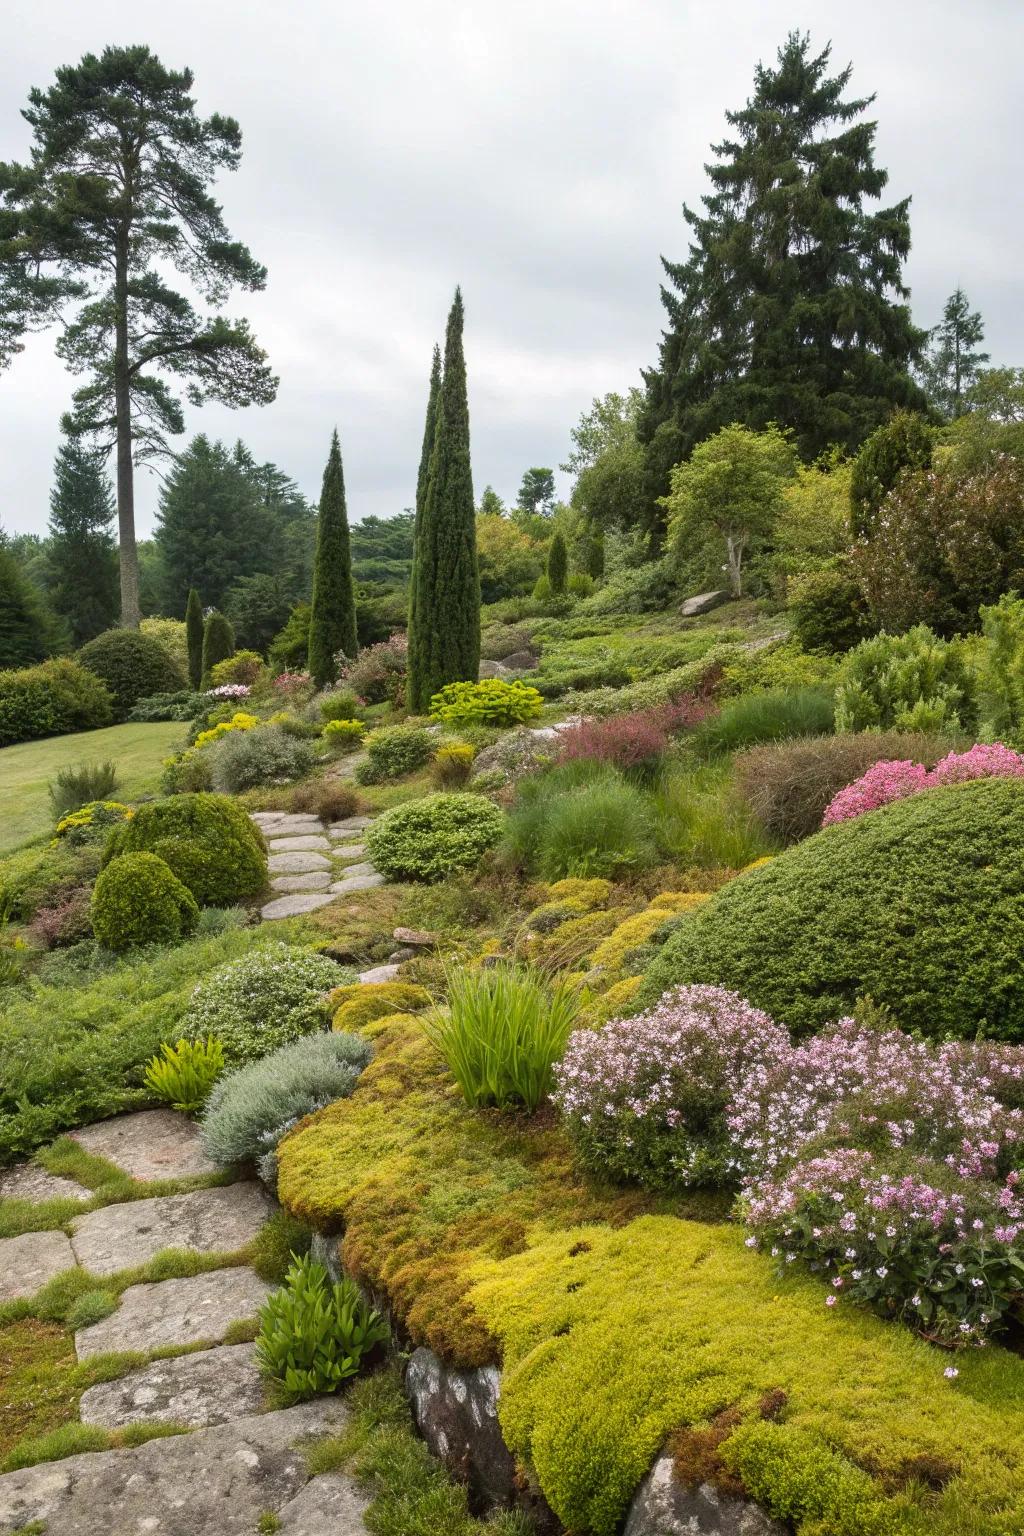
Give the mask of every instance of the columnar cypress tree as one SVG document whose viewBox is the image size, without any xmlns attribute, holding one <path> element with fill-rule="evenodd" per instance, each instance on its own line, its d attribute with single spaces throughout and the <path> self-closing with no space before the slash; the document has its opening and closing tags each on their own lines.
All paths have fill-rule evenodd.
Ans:
<svg viewBox="0 0 1024 1536">
<path fill-rule="evenodd" d="M 197 590 L 193 587 L 189 591 L 185 615 L 189 681 L 193 689 L 198 689 L 201 685 L 203 666 L 204 621 L 201 602 Z"/>
<path fill-rule="evenodd" d="M 308 669 L 318 688 L 335 681 L 337 674 L 336 656 L 340 652 L 352 660 L 357 654 L 355 599 L 342 463 L 338 433 L 335 429 L 323 479 L 318 522 L 308 654 Z"/>
<path fill-rule="evenodd" d="M 424 713 L 433 694 L 449 682 L 476 679 L 479 668 L 480 634 L 480 591 L 470 453 L 468 400 L 462 335 L 464 314 L 461 291 L 457 288 L 447 325 L 443 374 L 425 497 L 414 553 L 410 623 L 408 703 L 411 710 Z"/>
<path fill-rule="evenodd" d="M 214 610 L 205 621 L 202 655 L 202 682 L 208 687 L 213 668 L 219 662 L 234 655 L 235 646 L 233 629 L 228 619 L 220 612 Z"/>
<path fill-rule="evenodd" d="M 437 416 L 442 380 L 442 360 L 440 347 L 435 344 L 433 354 L 423 439 L 417 481 L 413 543 L 413 569 L 410 575 L 408 634 L 410 653 L 409 663 L 412 668 L 412 647 L 418 643 L 418 634 L 415 622 L 416 589 L 415 574 L 416 551 L 419 546 L 423 515 L 429 483 L 430 464 L 436 433 Z"/>
<path fill-rule="evenodd" d="M 78 439 L 68 438 L 60 445 L 55 464 L 55 481 L 50 500 L 49 544 L 46 560 L 46 583 L 52 607 L 69 625 L 73 646 L 79 647 L 114 625 L 118 609 L 118 566 L 112 531 L 115 508 L 111 487 L 96 454 L 88 451 Z"/>
<path fill-rule="evenodd" d="M 566 592 L 568 568 L 568 559 L 565 541 L 561 532 L 556 532 L 550 544 L 547 561 L 547 573 L 550 591 L 553 596 L 562 595 Z"/>
</svg>

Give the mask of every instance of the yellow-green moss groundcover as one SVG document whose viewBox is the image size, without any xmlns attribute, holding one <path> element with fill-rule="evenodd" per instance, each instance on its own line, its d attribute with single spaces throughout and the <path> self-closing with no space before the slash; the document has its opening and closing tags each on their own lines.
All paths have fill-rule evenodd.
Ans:
<svg viewBox="0 0 1024 1536">
<path fill-rule="evenodd" d="M 286 1208 L 323 1231 L 339 1233 L 340 1255 L 348 1270 L 386 1299 L 410 1339 L 465 1367 L 495 1361 L 503 1368 L 499 1413 L 506 1440 L 569 1530 L 611 1536 L 659 1449 L 669 1442 L 681 1477 L 741 1489 L 805 1536 L 1014 1536 L 1024 1530 L 1024 1360 L 1000 1347 L 958 1352 L 956 1379 L 943 1376 L 951 1357 L 902 1329 L 851 1308 L 825 1309 L 820 1281 L 777 1276 L 771 1260 L 750 1251 L 714 1196 L 670 1200 L 598 1186 L 580 1176 L 556 1119 L 467 1110 L 415 1015 L 393 1014 L 363 1025 L 376 1049 L 352 1096 L 301 1123 L 280 1147 L 280 1194 Z"/>
</svg>

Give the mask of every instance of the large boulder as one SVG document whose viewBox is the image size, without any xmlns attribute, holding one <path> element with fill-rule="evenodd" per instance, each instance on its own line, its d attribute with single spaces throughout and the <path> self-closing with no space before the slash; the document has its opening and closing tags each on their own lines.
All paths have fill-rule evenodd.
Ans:
<svg viewBox="0 0 1024 1536">
<path fill-rule="evenodd" d="M 679 612 L 681 617 L 694 617 L 703 615 L 711 611 L 727 600 L 729 594 L 724 590 L 716 590 L 694 595 L 684 600 L 680 607 Z"/>
<path fill-rule="evenodd" d="M 635 1496 L 626 1521 L 623 1536 L 784 1536 L 785 1529 L 757 1506 L 743 1499 L 723 1493 L 706 1483 L 691 1489 L 674 1478 L 672 1456 L 661 1454 Z"/>
</svg>

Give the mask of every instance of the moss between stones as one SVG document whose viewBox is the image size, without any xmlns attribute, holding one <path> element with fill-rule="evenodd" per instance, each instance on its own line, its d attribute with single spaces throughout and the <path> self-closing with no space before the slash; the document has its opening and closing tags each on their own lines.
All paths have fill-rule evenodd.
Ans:
<svg viewBox="0 0 1024 1536">
<path fill-rule="evenodd" d="M 280 1148 L 280 1195 L 290 1210 L 323 1229 L 345 1228 L 340 1253 L 350 1271 L 385 1294 L 412 1337 L 462 1366 L 500 1358 L 504 1369 L 500 1414 L 507 1442 L 535 1471 L 546 1496 L 566 1526 L 609 1536 L 662 1443 L 676 1430 L 730 1422 L 714 1448 L 727 1474 L 804 1536 L 1013 1536 L 1024 1530 L 1024 1361 L 996 1347 L 957 1356 L 960 1377 L 953 1385 L 942 1378 L 949 1359 L 903 1330 L 850 1308 L 826 1311 L 822 1286 L 811 1278 L 776 1279 L 770 1261 L 746 1249 L 739 1229 L 692 1218 L 701 1208 L 593 1186 L 578 1176 L 562 1131 L 548 1119 L 467 1111 L 415 1019 L 398 1017 L 373 1026 L 377 1052 L 350 1099 L 306 1120 Z M 779 1405 L 776 1419 L 762 1418 L 766 1395 Z M 942 1479 L 920 1470 L 942 1466 Z"/>
</svg>

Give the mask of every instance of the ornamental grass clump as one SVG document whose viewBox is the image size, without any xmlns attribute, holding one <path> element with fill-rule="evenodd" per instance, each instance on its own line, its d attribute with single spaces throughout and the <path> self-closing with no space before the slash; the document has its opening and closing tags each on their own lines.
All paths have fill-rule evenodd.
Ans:
<svg viewBox="0 0 1024 1536">
<path fill-rule="evenodd" d="M 435 1010 L 422 1021 L 426 1034 L 445 1059 L 468 1105 L 475 1108 L 523 1106 L 532 1113 L 550 1096 L 554 1068 L 581 1010 L 578 996 L 563 983 L 550 988 L 536 975 L 511 965 L 502 965 L 478 973 L 455 968 L 446 970 L 447 1007 Z"/>
<path fill-rule="evenodd" d="M 580 759 L 527 778 L 520 784 L 506 824 L 505 850 L 509 862 L 547 881 L 571 876 L 616 878 L 633 870 L 648 868 L 656 861 L 655 820 L 649 797 L 643 789 L 609 766 Z"/>
<path fill-rule="evenodd" d="M 269 1297 L 260 1315 L 260 1332 L 256 1342 L 256 1359 L 262 1371 L 279 1383 L 287 1399 L 295 1401 L 338 1390 L 345 1381 L 358 1373 L 363 1358 L 388 1339 L 388 1325 L 347 1276 L 332 1284 L 324 1267 L 306 1255 L 298 1259 L 294 1254 L 284 1285 Z"/>
</svg>

